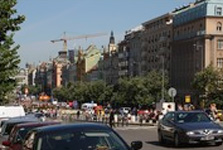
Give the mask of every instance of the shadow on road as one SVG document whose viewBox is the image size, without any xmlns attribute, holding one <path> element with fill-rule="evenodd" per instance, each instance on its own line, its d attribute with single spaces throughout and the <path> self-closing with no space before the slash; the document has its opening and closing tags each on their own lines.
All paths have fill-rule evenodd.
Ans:
<svg viewBox="0 0 223 150">
<path fill-rule="evenodd" d="M 215 145 L 207 144 L 208 143 L 204 144 L 198 144 L 184 145 L 181 146 L 176 148 L 177 147 L 173 147 L 175 146 L 171 143 L 161 144 L 157 141 L 145 141 L 146 144 L 150 144 L 155 146 L 168 148 L 173 149 L 175 148 L 176 149 L 184 148 L 185 149 L 189 149 L 194 148 L 192 149 L 196 148 L 194 149 L 198 148 L 207 147 L 205 148 L 209 147 L 213 147 Z M 215 147 L 217 147 L 216 145 Z"/>
</svg>

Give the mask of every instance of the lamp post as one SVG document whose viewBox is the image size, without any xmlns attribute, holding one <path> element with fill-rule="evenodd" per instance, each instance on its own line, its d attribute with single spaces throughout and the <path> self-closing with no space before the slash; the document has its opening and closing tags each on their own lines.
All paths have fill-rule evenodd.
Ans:
<svg viewBox="0 0 223 150">
<path fill-rule="evenodd" d="M 164 102 L 165 101 L 164 97 L 165 89 L 165 63 L 164 56 L 162 55 L 159 55 L 155 56 L 161 59 L 162 67 L 162 81 L 161 94 L 161 101 Z"/>
<path fill-rule="evenodd" d="M 164 98 L 164 94 L 165 90 L 164 92 L 165 88 L 164 85 L 165 87 L 165 66 L 164 62 L 165 64 L 164 57 L 165 56 L 161 55 L 162 65 L 162 99 L 160 100 L 165 101 Z"/>
</svg>

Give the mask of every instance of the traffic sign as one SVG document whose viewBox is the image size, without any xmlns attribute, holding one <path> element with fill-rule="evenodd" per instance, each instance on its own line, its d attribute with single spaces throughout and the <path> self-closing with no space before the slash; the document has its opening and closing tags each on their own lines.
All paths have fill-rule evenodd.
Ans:
<svg viewBox="0 0 223 150">
<path fill-rule="evenodd" d="M 190 95 L 186 95 L 185 97 L 185 101 L 186 103 L 190 103 L 191 101 L 191 96 Z"/>
<path fill-rule="evenodd" d="M 175 97 L 177 93 L 177 90 L 175 88 L 171 87 L 168 91 L 169 96 L 171 97 Z"/>
</svg>

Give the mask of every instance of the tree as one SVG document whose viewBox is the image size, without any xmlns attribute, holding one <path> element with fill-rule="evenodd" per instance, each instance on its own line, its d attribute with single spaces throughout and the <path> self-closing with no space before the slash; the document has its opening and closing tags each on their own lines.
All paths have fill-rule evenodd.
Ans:
<svg viewBox="0 0 223 150">
<path fill-rule="evenodd" d="M 18 65 L 20 62 L 19 56 L 17 51 L 19 47 L 19 45 L 15 46 L 14 44 L 15 44 L 13 40 L 14 34 L 14 32 L 20 30 L 19 24 L 21 24 L 25 19 L 24 15 L 20 15 L 16 16 L 17 11 L 13 7 L 17 4 L 17 0 L 0 0 L 0 52 L 0 102 L 7 100 L 6 95 L 11 92 L 15 88 L 16 84 L 16 82 L 14 78 L 13 78 L 16 74 L 18 69 Z"/>
<path fill-rule="evenodd" d="M 195 74 L 194 81 L 193 79 L 192 85 L 195 90 L 200 102 L 203 100 L 204 100 L 206 105 L 208 105 L 213 102 L 217 103 L 221 105 L 222 105 L 223 91 L 223 85 L 222 80 L 223 74 L 222 70 L 218 70 L 216 69 L 211 65 L 210 65 L 202 71 Z"/>
<path fill-rule="evenodd" d="M 137 105 L 145 106 L 149 106 L 153 104 L 155 102 L 161 99 L 162 79 L 162 77 L 160 73 L 155 71 L 150 71 L 146 76 L 142 77 L 126 78 L 120 79 L 117 85 L 115 85 L 114 90 L 114 94 L 112 98 L 112 103 L 119 106 L 124 106 L 122 105 L 131 106 L 139 106 Z M 168 85 L 168 79 L 169 78 L 165 77 L 165 90 Z M 165 100 L 167 101 L 170 99 L 167 95 L 166 89 L 165 92 Z"/>
<path fill-rule="evenodd" d="M 25 88 L 28 88 L 28 94 L 31 95 L 39 95 L 37 94 L 41 93 L 42 89 L 40 85 L 33 86 L 31 85 L 23 85 L 21 88 L 22 94 L 25 94 Z"/>
</svg>

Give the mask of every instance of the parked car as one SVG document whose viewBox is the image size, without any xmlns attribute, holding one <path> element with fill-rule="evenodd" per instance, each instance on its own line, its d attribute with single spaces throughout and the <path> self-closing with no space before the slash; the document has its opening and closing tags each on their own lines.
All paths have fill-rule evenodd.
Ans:
<svg viewBox="0 0 223 150">
<path fill-rule="evenodd" d="M 121 106 L 120 111 L 122 111 L 126 114 L 130 113 L 131 109 L 131 107 L 122 107 Z"/>
<path fill-rule="evenodd" d="M 145 115 L 149 114 L 149 110 L 145 110 L 141 109 L 142 110 L 138 110 L 137 113 L 139 115 Z"/>
<path fill-rule="evenodd" d="M 205 112 L 201 111 L 192 111 L 188 112 L 180 111 L 176 111 L 174 112 L 168 112 L 160 121 L 158 125 L 158 132 L 159 142 L 163 144 L 168 140 L 172 141 L 176 147 L 180 146 L 182 144 L 187 143 L 192 144 L 204 142 L 207 143 L 215 143 L 216 145 L 220 145 L 222 144 L 223 136 L 223 127 L 211 120 L 210 118 Z"/>
<path fill-rule="evenodd" d="M 74 149 L 81 150 L 79 149 L 88 150 L 106 150 L 110 149 L 117 150 L 130 150 L 130 148 L 124 140 L 111 128 L 105 125 L 99 124 L 93 124 L 86 123 L 82 124 L 75 124 L 59 125 L 51 126 L 36 128 L 29 132 L 26 137 L 23 144 L 23 150 L 57 150 Z M 131 143 L 131 149 L 138 150 L 142 148 L 142 141 L 135 141 Z"/>
<path fill-rule="evenodd" d="M 19 124 L 15 125 L 10 134 L 8 138 L 8 140 L 2 142 L 2 146 L 3 145 L 7 147 L 7 150 L 22 150 L 22 144 L 26 134 L 31 130 L 37 127 L 47 126 L 52 125 L 60 124 L 60 122 L 35 122 L 31 123 Z"/>
<path fill-rule="evenodd" d="M 4 125 L 3 123 L 2 128 L 0 136 L 0 143 L 1 143 L 6 140 L 7 140 L 8 137 L 11 131 L 15 125 L 23 123 L 36 122 L 40 121 L 36 118 L 22 118 L 18 119 L 18 118 L 16 119 L 11 119 L 4 121 Z M 4 145 L 0 145 L 0 149 L 6 148 L 5 147 Z"/>
</svg>

